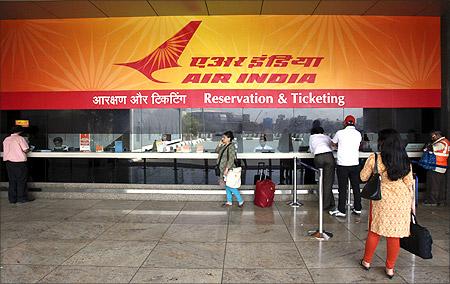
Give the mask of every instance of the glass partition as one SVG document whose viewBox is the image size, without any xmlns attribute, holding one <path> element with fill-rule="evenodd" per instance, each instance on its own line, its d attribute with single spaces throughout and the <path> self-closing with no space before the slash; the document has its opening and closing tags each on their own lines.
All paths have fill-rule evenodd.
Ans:
<svg viewBox="0 0 450 284">
<path fill-rule="evenodd" d="M 383 128 L 396 128 L 401 134 L 409 151 L 419 151 L 428 138 L 428 131 L 440 128 L 440 109 L 329 109 L 325 108 L 303 109 L 283 109 L 269 108 L 253 109 L 235 108 L 213 109 L 192 108 L 188 109 L 148 109 L 114 110 L 42 110 L 0 111 L 1 140 L 5 138 L 16 119 L 29 120 L 29 126 L 25 134 L 31 145 L 36 146 L 36 151 L 140 152 L 150 151 L 161 152 L 213 152 L 223 132 L 230 130 L 235 134 L 238 153 L 308 151 L 310 131 L 314 124 L 322 126 L 327 134 L 331 136 L 342 127 L 345 116 L 351 114 L 357 119 L 356 127 L 363 133 L 362 151 L 375 151 L 377 147 L 377 132 Z M 98 182 L 216 184 L 213 172 L 214 161 L 194 160 L 148 160 L 94 159 L 90 160 L 68 159 L 31 159 L 32 179 L 36 181 L 63 182 Z M 272 178 L 278 183 L 289 183 L 289 178 L 283 181 L 284 162 L 278 160 L 266 161 L 266 166 L 270 166 Z M 245 162 L 248 169 L 245 184 L 252 184 L 258 161 L 250 160 Z M 7 180 L 2 163 L 1 180 Z M 315 180 L 306 178 L 307 183 Z"/>
</svg>

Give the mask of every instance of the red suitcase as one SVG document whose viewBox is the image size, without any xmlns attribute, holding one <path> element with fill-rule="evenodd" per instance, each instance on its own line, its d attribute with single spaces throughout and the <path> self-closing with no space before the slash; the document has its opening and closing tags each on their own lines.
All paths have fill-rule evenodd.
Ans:
<svg viewBox="0 0 450 284">
<path fill-rule="evenodd" d="M 263 207 L 268 207 L 272 206 L 274 200 L 275 190 L 275 185 L 270 179 L 267 179 L 263 180 L 258 180 L 256 184 L 255 192 L 254 197 L 254 203 L 256 206 Z"/>
</svg>

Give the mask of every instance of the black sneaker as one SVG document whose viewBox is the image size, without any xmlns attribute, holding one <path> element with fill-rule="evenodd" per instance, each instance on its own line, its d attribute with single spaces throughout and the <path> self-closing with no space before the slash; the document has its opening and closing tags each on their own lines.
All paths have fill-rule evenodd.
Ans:
<svg viewBox="0 0 450 284">
<path fill-rule="evenodd" d="M 361 215 L 361 210 L 357 210 L 353 208 L 351 210 L 352 213 L 357 215 Z"/>
</svg>

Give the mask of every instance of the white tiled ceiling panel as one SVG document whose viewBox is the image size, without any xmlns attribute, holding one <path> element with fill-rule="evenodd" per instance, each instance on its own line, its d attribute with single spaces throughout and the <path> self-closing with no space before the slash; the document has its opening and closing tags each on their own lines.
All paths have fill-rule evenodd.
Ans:
<svg viewBox="0 0 450 284">
<path fill-rule="evenodd" d="M 195 15 L 319 15 L 416 15 L 438 16 L 442 15 L 448 10 L 449 0 L 146 0 L 81 0 L 77 1 L 71 0 L 31 0 L 27 1 L 15 0 L 0 0 L 0 19 L 33 19 L 68 18 L 115 17 Z"/>
<path fill-rule="evenodd" d="M 108 17 L 141 16 L 155 16 L 156 14 L 151 5 L 146 1 L 133 1 L 119 0 L 115 1 L 107 0 L 94 0 L 96 1 L 91 1 L 94 5 L 104 12 Z"/>
<path fill-rule="evenodd" d="M 207 1 L 207 5 L 208 9 L 210 15 L 228 15 L 232 14 L 237 15 L 251 15 L 260 14 L 263 1 L 261 0 L 253 0 L 239 1 L 238 5 L 235 1 L 218 0 L 216 1 Z"/>
<path fill-rule="evenodd" d="M 320 2 L 319 0 L 313 0 L 297 1 L 293 0 L 287 1 L 283 0 L 277 1 L 279 0 L 264 0 L 262 8 L 262 14 L 277 15 L 281 15 L 285 14 L 292 15 L 311 15 Z"/>
</svg>

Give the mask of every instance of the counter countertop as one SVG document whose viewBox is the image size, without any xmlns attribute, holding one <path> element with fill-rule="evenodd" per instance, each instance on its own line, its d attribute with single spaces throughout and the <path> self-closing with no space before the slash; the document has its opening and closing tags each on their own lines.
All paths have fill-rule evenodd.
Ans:
<svg viewBox="0 0 450 284">
<path fill-rule="evenodd" d="M 217 154 L 208 152 L 204 153 L 167 153 L 145 152 L 126 152 L 122 153 L 106 152 L 30 152 L 27 157 L 34 158 L 89 158 L 108 159 L 112 158 L 119 159 L 144 159 L 142 158 L 151 159 L 217 159 Z M 294 152 L 292 153 L 237 153 L 238 159 L 292 159 L 295 157 L 301 159 L 315 158 L 313 154 L 305 152 Z M 411 158 L 419 158 L 422 156 L 422 152 L 408 152 L 408 156 Z M 360 152 L 360 158 L 366 158 L 373 152 Z M 3 157 L 3 152 L 0 152 L 0 157 Z"/>
</svg>

